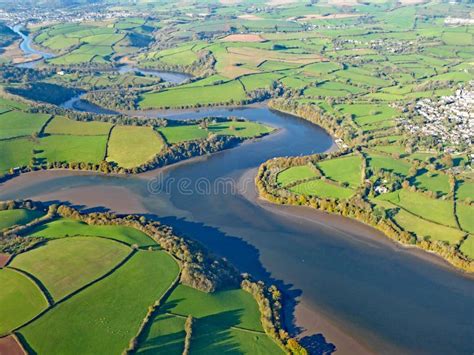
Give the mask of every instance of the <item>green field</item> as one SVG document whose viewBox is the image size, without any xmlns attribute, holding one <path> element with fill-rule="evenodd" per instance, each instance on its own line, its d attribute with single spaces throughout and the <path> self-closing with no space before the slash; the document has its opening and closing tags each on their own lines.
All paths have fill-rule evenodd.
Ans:
<svg viewBox="0 0 474 355">
<path fill-rule="evenodd" d="M 474 233 L 474 206 L 470 205 L 466 205 L 462 203 L 457 203 L 456 207 L 456 211 L 459 223 L 462 228 L 470 233 Z"/>
<path fill-rule="evenodd" d="M 368 166 L 372 168 L 377 171 L 382 170 L 392 172 L 403 176 L 407 176 L 410 168 L 410 164 L 400 159 L 395 159 L 389 156 L 381 155 L 370 153 L 368 157 Z"/>
<path fill-rule="evenodd" d="M 20 111 L 10 111 L 0 115 L 0 139 L 10 138 L 24 136 L 30 136 L 36 132 L 37 134 L 50 117 L 49 115 L 43 114 L 39 114 L 27 113 Z"/>
<path fill-rule="evenodd" d="M 207 137 L 211 134 L 220 135 L 229 135 L 244 138 L 250 138 L 259 136 L 273 132 L 273 128 L 256 122 L 246 121 L 231 121 L 229 122 L 218 122 L 209 124 L 206 129 L 197 124 L 161 127 L 158 130 L 165 138 L 168 143 L 171 144 L 194 140 L 202 139 Z"/>
<path fill-rule="evenodd" d="M 160 353 L 181 354 L 184 342 L 184 320 L 189 314 L 194 317 L 193 334 L 191 340 L 191 351 L 198 354 L 203 353 L 217 354 L 230 352 L 249 354 L 274 354 L 283 352 L 263 331 L 259 316 L 258 306 L 250 294 L 240 289 L 233 289 L 210 294 L 201 292 L 186 286 L 179 285 L 170 296 L 164 305 L 160 308 L 161 312 L 153 321 L 140 348 L 139 353 Z"/>
<path fill-rule="evenodd" d="M 10 265 L 16 268 L 29 273 L 39 280 L 48 290 L 55 301 L 59 300 L 103 275 L 109 271 L 126 257 L 132 251 L 127 246 L 108 239 L 92 237 L 71 237 L 51 241 L 40 247 L 19 255 L 14 258 Z"/>
<path fill-rule="evenodd" d="M 277 174 L 277 181 L 280 185 L 285 186 L 296 181 L 301 180 L 317 177 L 317 175 L 314 168 L 313 168 L 308 165 L 302 166 L 297 166 L 286 169 L 281 172 Z"/>
<path fill-rule="evenodd" d="M 456 244 L 466 234 L 459 230 L 424 220 L 404 210 L 399 210 L 394 218 L 395 222 L 405 230 L 415 233 L 417 237 L 422 239 L 428 237 L 432 240 L 446 241 L 451 244 Z"/>
<path fill-rule="evenodd" d="M 232 102 L 237 103 L 247 98 L 244 90 L 241 84 L 236 81 L 230 81 L 230 82 L 215 86 L 211 86 L 176 89 L 171 89 L 158 92 L 147 93 L 143 95 L 139 104 L 142 109 L 157 108 L 172 108 L 199 105 L 218 104 L 223 104 Z"/>
<path fill-rule="evenodd" d="M 361 172 L 362 162 L 360 156 L 346 156 L 333 159 L 318 162 L 318 166 L 324 174 L 327 177 L 332 180 L 347 184 L 352 187 L 358 187 L 361 183 Z"/>
<path fill-rule="evenodd" d="M 292 187 L 289 189 L 294 193 L 303 195 L 316 196 L 324 198 L 346 199 L 351 197 L 354 193 L 354 191 L 348 188 L 343 187 L 330 183 L 320 180 L 314 180 L 305 182 Z"/>
<path fill-rule="evenodd" d="M 36 158 L 50 162 L 74 162 L 99 163 L 104 159 L 107 142 L 107 136 L 80 136 L 58 135 L 52 135 L 41 138 L 35 148 L 38 152 L 35 156 Z"/>
<path fill-rule="evenodd" d="M 30 320 L 48 306 L 47 300 L 38 287 L 33 281 L 26 276 L 12 269 L 5 268 L 0 270 L 0 324 L 0 336 L 4 335 L 17 327 Z"/>
<path fill-rule="evenodd" d="M 264 333 L 251 333 L 246 331 L 233 328 L 227 329 L 221 327 L 206 319 L 198 319 L 195 323 L 191 345 L 191 352 L 198 354 L 219 354 L 235 352 L 241 354 L 282 354 L 284 353 L 278 345 Z"/>
<path fill-rule="evenodd" d="M 23 209 L 15 209 L 11 210 L 6 210 L 0 211 L 0 230 L 11 227 L 17 225 L 23 225 L 28 223 L 37 218 L 43 217 L 44 213 L 40 211 L 31 210 Z"/>
<path fill-rule="evenodd" d="M 152 323 L 146 334 L 146 338 L 142 343 L 137 353 L 142 354 L 174 354 L 178 355 L 181 354 L 184 348 L 185 330 L 184 331 L 185 318 L 169 314 L 159 314 L 154 318 Z"/>
<path fill-rule="evenodd" d="M 119 241 L 131 245 L 137 245 L 141 247 L 153 245 L 156 244 L 152 239 L 142 232 L 132 227 L 113 225 L 89 225 L 84 222 L 71 219 L 60 218 L 51 222 L 36 227 L 28 234 L 32 236 L 40 236 L 46 238 L 58 238 L 74 236 L 91 236 L 107 238 Z"/>
<path fill-rule="evenodd" d="M 207 130 L 202 128 L 198 125 L 181 125 L 179 126 L 173 126 L 161 127 L 157 130 L 166 138 L 167 143 L 172 144 L 188 141 L 206 138 L 210 134 Z"/>
<path fill-rule="evenodd" d="M 256 302 L 250 294 L 240 289 L 235 289 L 210 293 L 205 293 L 183 285 L 179 285 L 168 298 L 162 310 L 175 314 L 186 316 L 190 314 L 194 317 L 200 319 L 205 319 L 211 323 L 216 323 L 223 327 L 228 327 L 233 326 L 247 329 L 258 330 L 262 330 L 258 308 Z"/>
<path fill-rule="evenodd" d="M 121 267 L 106 278 L 96 283 L 52 309 L 20 331 L 28 344 L 36 353 L 51 354 L 66 354 L 77 353 L 86 354 L 109 353 L 119 354 L 128 346 L 129 340 L 136 334 L 149 306 L 153 304 L 169 286 L 178 273 L 178 265 L 169 255 L 161 251 L 139 251 Z"/>
<path fill-rule="evenodd" d="M 388 201 L 405 209 L 415 215 L 424 218 L 424 219 L 448 226 L 456 228 L 456 223 L 454 217 L 454 212 L 453 201 L 436 199 L 431 198 L 421 193 L 408 191 L 404 189 L 401 189 L 394 192 L 385 194 L 379 196 L 378 199 Z"/>
<path fill-rule="evenodd" d="M 432 174 L 430 173 L 425 173 L 416 177 L 414 181 L 414 185 L 421 189 L 428 190 L 444 195 L 448 194 L 450 192 L 450 188 L 449 179 L 447 175 L 440 172 Z"/>
<path fill-rule="evenodd" d="M 473 259 L 474 259 L 474 237 L 473 235 L 469 235 L 465 241 L 462 244 L 460 248 L 463 254 Z"/>
<path fill-rule="evenodd" d="M 45 130 L 45 134 L 67 135 L 82 135 L 87 136 L 92 135 L 108 135 L 110 130 L 112 126 L 110 123 L 100 122 L 84 122 L 72 120 L 67 118 L 63 116 L 55 116 L 49 123 Z"/>
<path fill-rule="evenodd" d="M 271 133 L 274 129 L 270 127 L 256 122 L 246 121 L 233 121 L 229 122 L 222 122 L 210 124 L 208 128 L 209 132 L 213 134 L 220 135 L 230 135 L 239 137 L 244 138 L 248 138 L 260 136 L 266 134 Z"/>
<path fill-rule="evenodd" d="M 467 199 L 474 200 L 474 182 L 470 181 L 463 181 L 458 185 L 456 193 L 456 197 L 461 200 Z"/>
<path fill-rule="evenodd" d="M 113 162 L 117 163 L 120 167 L 131 168 L 136 167 L 149 161 L 163 149 L 163 142 L 157 133 L 150 127 L 128 126 L 116 126 L 112 131 L 108 144 L 107 153 L 107 161 Z"/>
<path fill-rule="evenodd" d="M 33 156 L 33 150 L 35 144 L 33 138 L 16 138 L 18 139 L 0 140 L 0 150 L 3 154 L 0 154 L 0 171 L 5 172 L 12 168 L 21 167 L 30 164 Z"/>
</svg>

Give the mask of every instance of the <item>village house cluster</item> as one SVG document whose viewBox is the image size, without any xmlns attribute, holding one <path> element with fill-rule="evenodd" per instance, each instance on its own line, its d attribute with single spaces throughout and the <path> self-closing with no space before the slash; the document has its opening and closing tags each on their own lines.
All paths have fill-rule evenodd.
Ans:
<svg viewBox="0 0 474 355">
<path fill-rule="evenodd" d="M 19 23 L 40 23 L 44 25 L 56 23 L 73 22 L 79 23 L 87 21 L 95 21 L 122 18 L 134 16 L 146 16 L 146 14 L 132 13 L 129 11 L 106 11 L 103 6 L 91 4 L 87 9 L 64 10 L 60 9 L 55 10 L 43 9 L 34 7 L 24 11 L 19 10 L 17 11 L 9 11 L 0 9 L 0 19 L 11 25 Z"/>
<path fill-rule="evenodd" d="M 457 90 L 454 95 L 441 97 L 438 101 L 426 98 L 418 101 L 415 107 L 415 111 L 423 120 L 411 119 L 401 119 L 404 128 L 414 135 L 422 135 L 435 137 L 439 141 L 446 145 L 446 151 L 453 151 L 453 147 L 468 147 L 472 145 L 474 134 L 474 80 L 465 87 Z"/>
</svg>

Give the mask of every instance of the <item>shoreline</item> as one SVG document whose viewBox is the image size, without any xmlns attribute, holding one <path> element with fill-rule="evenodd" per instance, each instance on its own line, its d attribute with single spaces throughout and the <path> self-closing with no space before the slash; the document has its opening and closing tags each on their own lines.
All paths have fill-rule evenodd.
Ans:
<svg viewBox="0 0 474 355">
<path fill-rule="evenodd" d="M 254 181 L 257 172 L 256 168 L 245 171 L 239 178 L 239 191 L 246 200 L 272 213 L 291 218 L 296 221 L 301 220 L 311 223 L 319 224 L 334 230 L 340 236 L 357 243 L 368 243 L 370 247 L 388 247 L 392 253 L 404 253 L 470 280 L 474 280 L 474 274 L 467 273 L 453 266 L 438 254 L 415 247 L 408 246 L 390 239 L 380 231 L 360 221 L 335 214 L 331 214 L 306 206 L 281 205 L 273 203 L 259 196 L 256 186 L 252 189 L 241 188 L 243 184 L 249 181 Z M 336 347 L 336 352 L 358 354 L 376 353 L 364 343 L 350 335 L 339 321 L 333 319 L 316 305 L 308 303 L 304 298 L 297 302 L 294 313 L 296 326 L 301 326 L 305 329 L 297 336 L 302 336 L 321 333 L 329 343 L 333 343 Z"/>
<path fill-rule="evenodd" d="M 433 251 L 423 249 L 416 246 L 410 246 L 394 240 L 388 237 L 381 231 L 359 220 L 334 213 L 330 213 L 308 206 L 302 206 L 274 203 L 262 198 L 255 187 L 254 196 L 244 196 L 251 202 L 267 210 L 277 214 L 288 216 L 298 219 L 302 219 L 309 222 L 320 224 L 333 229 L 344 234 L 351 235 L 346 228 L 350 223 L 357 230 L 363 231 L 365 238 L 369 241 L 374 241 L 390 248 L 396 252 L 403 252 L 407 253 L 432 264 L 453 272 L 468 279 L 474 280 L 474 274 L 466 272 L 461 269 L 454 266 L 441 256 Z M 245 174 L 252 173 L 255 179 L 256 174 L 256 170 L 252 169 Z"/>
</svg>

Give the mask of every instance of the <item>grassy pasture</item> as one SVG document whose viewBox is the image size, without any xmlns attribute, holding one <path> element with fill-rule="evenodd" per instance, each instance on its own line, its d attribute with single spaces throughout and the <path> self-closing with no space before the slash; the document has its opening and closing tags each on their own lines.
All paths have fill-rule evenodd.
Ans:
<svg viewBox="0 0 474 355">
<path fill-rule="evenodd" d="M 245 76 L 240 79 L 245 88 L 247 92 L 252 91 L 257 89 L 261 89 L 268 88 L 282 76 L 281 74 L 269 73 L 264 73 L 262 74 L 257 74 Z"/>
<path fill-rule="evenodd" d="M 51 136 L 42 137 L 39 142 L 35 147 L 39 152 L 36 154 L 36 158 L 45 160 L 49 162 L 75 162 L 98 163 L 104 159 L 105 152 L 107 141 L 107 136 L 83 136 L 61 135 L 49 135 Z"/>
<path fill-rule="evenodd" d="M 459 183 L 457 189 L 456 193 L 456 197 L 461 200 L 468 199 L 474 200 L 474 182 L 467 180 L 466 180 Z"/>
<path fill-rule="evenodd" d="M 47 300 L 35 283 L 26 276 L 14 270 L 8 268 L 4 268 L 0 270 L 0 303 L 3 307 L 0 307 L 0 336 L 7 333 L 31 319 L 48 306 Z"/>
<path fill-rule="evenodd" d="M 474 233 L 474 207 L 469 205 L 466 205 L 462 203 L 458 203 L 456 206 L 456 211 L 459 223 L 462 228 L 470 233 Z"/>
<path fill-rule="evenodd" d="M 0 140 L 0 172 L 7 172 L 9 169 L 28 165 L 30 163 L 33 156 L 33 151 L 35 143 L 31 138 L 19 138 L 15 139 L 5 140 Z"/>
<path fill-rule="evenodd" d="M 282 354 L 283 352 L 273 340 L 268 337 L 265 333 L 251 333 L 241 330 L 233 328 L 223 328 L 206 319 L 198 319 L 193 327 L 193 334 L 191 342 L 191 352 L 198 354 L 221 354 L 231 352 L 230 349 L 240 354 L 257 354 L 261 355 L 270 354 Z M 210 317 L 214 317 L 223 316 L 221 314 Z"/>
<path fill-rule="evenodd" d="M 410 167 L 409 163 L 399 159 L 395 159 L 388 156 L 370 153 L 367 160 L 370 167 L 377 171 L 382 170 L 388 171 L 399 174 L 404 176 L 408 175 Z"/>
<path fill-rule="evenodd" d="M 350 83 L 354 83 L 367 86 L 373 86 L 380 87 L 387 86 L 391 83 L 389 81 L 379 78 L 373 76 L 370 72 L 365 73 L 357 69 L 349 68 L 349 69 L 337 71 L 335 74 L 338 78 L 345 79 L 349 79 Z"/>
<path fill-rule="evenodd" d="M 378 145 L 375 147 L 373 147 L 373 149 L 380 152 L 384 152 L 390 154 L 397 154 L 401 155 L 405 154 L 405 148 L 399 145 L 394 144 L 392 145 Z"/>
<path fill-rule="evenodd" d="M 238 81 L 231 81 L 229 82 L 218 85 L 199 87 L 170 89 L 157 92 L 146 93 L 143 95 L 139 104 L 142 109 L 153 108 L 168 108 L 198 105 L 221 104 L 232 102 L 237 102 L 247 99 L 244 89 Z"/>
<path fill-rule="evenodd" d="M 451 32 L 446 32 L 442 34 L 442 39 L 447 45 L 464 46 L 472 46 L 474 42 L 473 36 L 471 33 Z"/>
<path fill-rule="evenodd" d="M 473 259 L 474 259 L 474 235 L 469 235 L 465 241 L 461 244 L 460 249 L 463 254 Z"/>
<path fill-rule="evenodd" d="M 222 328 L 227 328 L 232 326 L 259 331 L 263 330 L 260 320 L 260 316 L 256 302 L 250 294 L 240 289 L 235 289 L 219 291 L 211 294 L 202 292 L 183 285 L 179 285 L 170 296 L 163 307 L 163 311 L 169 312 L 179 315 L 186 316 L 191 314 L 194 318 L 205 319 L 209 323 L 213 323 Z"/>
<path fill-rule="evenodd" d="M 15 101 L 2 97 L 0 97 L 0 107 L 4 108 L 13 109 L 23 110 L 27 109 L 27 105 L 21 102 Z"/>
<path fill-rule="evenodd" d="M 394 218 L 396 223 L 406 230 L 415 233 L 417 237 L 422 239 L 429 236 L 431 240 L 435 240 L 446 241 L 451 244 L 458 243 L 465 233 L 459 230 L 434 223 L 424 220 L 404 210 L 399 210 Z"/>
<path fill-rule="evenodd" d="M 91 62 L 95 56 L 94 54 L 71 52 L 71 53 L 51 59 L 50 58 L 49 62 L 56 65 L 68 65 L 84 63 Z"/>
<path fill-rule="evenodd" d="M 314 97 L 327 97 L 325 96 L 334 97 L 343 97 L 351 94 L 355 94 L 363 92 L 363 90 L 353 86 L 336 82 L 332 82 L 328 81 L 329 82 L 324 82 L 316 86 L 312 86 L 304 90 L 304 95 Z"/>
<path fill-rule="evenodd" d="M 331 62 L 319 62 L 321 63 L 316 63 L 305 66 L 302 71 L 304 74 L 311 75 L 319 77 L 323 74 L 327 74 L 337 70 L 341 69 L 341 66 L 339 64 Z"/>
<path fill-rule="evenodd" d="M 69 354 L 73 353 L 90 354 L 104 353 L 116 354 L 121 353 L 127 346 L 130 339 L 136 334 L 149 306 L 153 304 L 169 286 L 178 274 L 178 265 L 167 253 L 160 251 L 139 251 L 121 267 L 106 278 L 94 284 L 51 310 L 20 331 L 33 350 L 38 353 L 49 354 Z"/>
<path fill-rule="evenodd" d="M 39 218 L 45 214 L 40 211 L 24 209 L 15 209 L 13 210 L 6 210 L 0 211 L 0 230 L 12 227 L 16 225 L 23 225 L 28 223 L 37 218 Z"/>
<path fill-rule="evenodd" d="M 185 318 L 169 314 L 158 314 L 153 320 L 150 327 L 146 331 L 146 335 L 145 339 L 141 344 L 137 353 L 140 354 L 164 354 L 177 355 L 181 354 L 184 348 L 185 330 L 184 331 Z"/>
<path fill-rule="evenodd" d="M 98 278 L 110 270 L 127 256 L 132 250 L 126 246 L 108 239 L 92 237 L 72 237 L 48 241 L 47 244 L 16 256 L 10 265 L 33 275 L 43 283 L 50 293 L 53 299 L 57 301 L 90 282 Z"/>
<path fill-rule="evenodd" d="M 318 162 L 318 166 L 322 171 L 326 177 L 338 182 L 347 183 L 352 187 L 356 187 L 360 185 L 361 181 L 361 166 L 362 162 L 360 156 L 347 156 Z"/>
<path fill-rule="evenodd" d="M 346 188 L 329 183 L 322 180 L 314 180 L 306 182 L 297 185 L 289 189 L 294 193 L 302 195 L 317 196 L 324 198 L 346 199 L 351 197 L 354 193 L 354 191 L 348 188 Z"/>
<path fill-rule="evenodd" d="M 39 236 L 47 238 L 58 238 L 74 236 L 90 236 L 107 238 L 119 241 L 131 245 L 135 244 L 141 247 L 153 245 L 156 244 L 152 239 L 142 232 L 134 228 L 126 226 L 98 225 L 89 225 L 84 222 L 65 218 L 61 218 L 36 227 L 28 234 L 32 236 Z"/>
<path fill-rule="evenodd" d="M 96 121 L 87 122 L 75 121 L 63 116 L 56 116 L 47 124 L 45 131 L 46 134 L 71 135 L 108 135 L 109 132 L 112 126 L 112 124 L 104 122 L 94 122 Z"/>
<path fill-rule="evenodd" d="M 315 177 L 318 175 L 314 172 L 316 171 L 308 165 L 302 166 L 297 166 L 286 169 L 281 172 L 277 174 L 277 181 L 281 186 L 285 186 L 296 181 Z"/>
<path fill-rule="evenodd" d="M 51 37 L 41 43 L 41 45 L 50 48 L 54 50 L 63 50 L 75 45 L 77 45 L 80 43 L 78 38 L 75 38 L 67 37 L 63 35 L 58 35 Z"/>
<path fill-rule="evenodd" d="M 166 140 L 169 144 L 173 144 L 185 141 L 189 141 L 194 140 L 206 138 L 210 134 L 206 129 L 202 129 L 199 125 L 181 125 L 177 126 L 173 126 L 161 127 L 157 130 L 164 136 Z"/>
<path fill-rule="evenodd" d="M 421 193 L 408 191 L 404 189 L 399 190 L 378 196 L 378 199 L 388 201 L 407 210 L 413 214 L 421 217 L 429 221 L 431 221 L 448 226 L 456 228 L 456 223 L 454 219 L 453 201 L 430 198 Z"/>
<path fill-rule="evenodd" d="M 288 76 L 286 77 L 285 77 L 280 80 L 283 85 L 287 87 L 297 89 L 302 88 L 313 83 L 315 79 L 311 79 L 301 76 L 296 77 L 292 76 Z"/>
<path fill-rule="evenodd" d="M 272 132 L 274 129 L 270 127 L 256 122 L 248 121 L 233 121 L 229 122 L 221 122 L 210 124 L 208 128 L 209 132 L 215 134 L 220 135 L 235 136 L 243 138 L 248 138 L 260 136 Z"/>
<path fill-rule="evenodd" d="M 39 132 L 50 116 L 45 114 L 38 114 L 28 113 L 14 110 L 0 114 L 0 139 L 13 138 L 13 137 L 28 136 L 33 134 Z"/>
<path fill-rule="evenodd" d="M 127 168 L 132 168 L 145 163 L 150 160 L 163 149 L 163 142 L 159 135 L 154 131 L 152 127 L 126 126 L 115 126 L 112 131 L 108 144 L 108 151 L 107 161 L 115 162 L 120 166 Z"/>
<path fill-rule="evenodd" d="M 414 179 L 413 184 L 419 188 L 439 193 L 445 195 L 450 192 L 450 188 L 449 179 L 447 175 L 439 172 L 433 174 L 426 172 L 420 175 L 419 175 Z"/>
</svg>

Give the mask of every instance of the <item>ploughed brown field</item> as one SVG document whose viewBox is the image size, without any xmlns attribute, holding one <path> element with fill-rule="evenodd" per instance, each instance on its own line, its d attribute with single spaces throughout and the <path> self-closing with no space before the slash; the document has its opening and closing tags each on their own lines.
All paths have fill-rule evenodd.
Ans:
<svg viewBox="0 0 474 355">
<path fill-rule="evenodd" d="M 26 355 L 26 353 L 21 346 L 17 340 L 15 336 L 11 335 L 8 336 L 0 338 L 0 355 Z"/>
<path fill-rule="evenodd" d="M 8 254 L 0 253 L 0 268 L 3 268 L 7 264 L 10 259 L 11 256 Z M 0 354 L 1 355 L 2 355 L 1 351 Z"/>
</svg>

